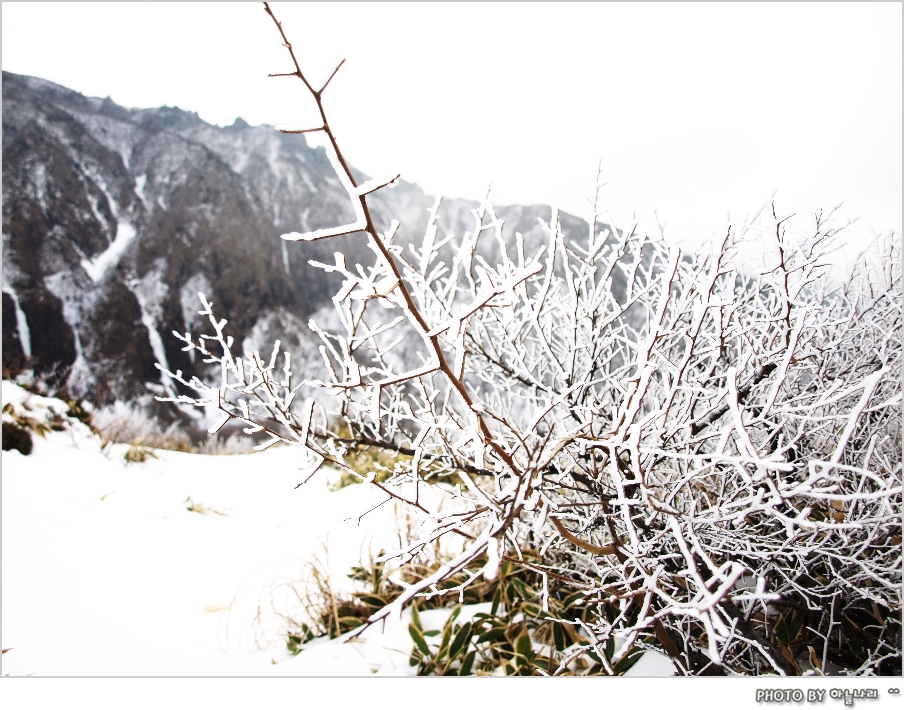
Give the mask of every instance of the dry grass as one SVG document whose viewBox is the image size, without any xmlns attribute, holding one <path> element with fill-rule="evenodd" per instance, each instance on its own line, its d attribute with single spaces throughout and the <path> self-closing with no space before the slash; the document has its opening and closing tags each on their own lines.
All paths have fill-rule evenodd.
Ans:
<svg viewBox="0 0 904 710">
<path fill-rule="evenodd" d="M 324 619 L 339 618 L 339 606 L 341 602 L 330 580 L 328 546 L 324 544 L 320 553 L 301 563 L 296 573 L 278 575 L 259 590 L 256 611 L 252 624 L 252 637 L 254 645 L 259 649 L 266 649 L 287 644 L 290 651 L 297 652 L 304 643 L 329 632 L 328 624 L 324 624 Z"/>
<path fill-rule="evenodd" d="M 190 496 L 183 502 L 188 504 L 186 509 L 190 512 L 194 512 L 203 515 L 210 513 L 226 517 L 228 517 L 228 513 L 226 513 L 210 507 L 202 503 L 196 503 Z"/>
<path fill-rule="evenodd" d="M 157 458 L 152 449 L 144 446 L 140 438 L 132 442 L 132 444 L 124 456 L 127 463 L 142 463 L 146 462 L 148 458 Z"/>
<path fill-rule="evenodd" d="M 113 405 L 103 407 L 94 412 L 92 416 L 93 425 L 105 441 L 109 442 L 133 444 L 133 448 L 138 447 L 190 452 L 194 450 L 189 437 L 184 431 L 179 430 L 179 423 L 175 422 L 165 429 L 161 427 L 160 423 L 143 409 L 129 404 L 118 402 Z"/>
<path fill-rule="evenodd" d="M 197 453 L 208 455 L 235 455 L 252 453 L 253 447 L 255 443 L 251 437 L 240 432 L 236 432 L 229 436 L 209 435 L 207 439 L 201 442 L 197 447 Z"/>
</svg>

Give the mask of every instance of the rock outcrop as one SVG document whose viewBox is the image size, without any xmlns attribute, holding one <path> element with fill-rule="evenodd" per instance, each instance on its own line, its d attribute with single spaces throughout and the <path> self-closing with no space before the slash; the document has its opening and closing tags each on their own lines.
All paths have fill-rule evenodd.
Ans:
<svg viewBox="0 0 904 710">
<path fill-rule="evenodd" d="M 3 72 L 3 367 L 13 373 L 29 367 L 51 388 L 100 403 L 146 400 L 173 387 L 154 366 L 156 361 L 192 374 L 197 366 L 171 334 L 198 327 L 198 290 L 214 302 L 217 315 L 229 319 L 228 331 L 239 344 L 280 336 L 289 347 L 305 349 L 313 337 L 304 325 L 311 314 L 329 302 L 337 286 L 330 275 L 307 264 L 310 259 L 332 263 L 337 250 L 369 260 L 364 234 L 310 243 L 286 243 L 278 238 L 281 233 L 334 226 L 352 220 L 352 209 L 323 149 L 309 147 L 303 135 L 284 135 L 268 126 L 251 127 L 240 119 L 225 129 L 207 124 L 195 114 L 175 108 L 125 109 L 108 99 L 90 98 L 44 80 Z M 412 183 L 402 181 L 367 198 L 380 229 L 399 219 L 402 243 L 423 234 L 433 200 Z M 548 207 L 499 207 L 508 234 L 523 232 L 527 245 L 545 239 L 536 218 L 550 219 Z M 439 232 L 461 234 L 472 227 L 474 202 L 446 200 L 440 213 Z M 586 230 L 585 221 L 563 215 L 566 230 Z"/>
</svg>

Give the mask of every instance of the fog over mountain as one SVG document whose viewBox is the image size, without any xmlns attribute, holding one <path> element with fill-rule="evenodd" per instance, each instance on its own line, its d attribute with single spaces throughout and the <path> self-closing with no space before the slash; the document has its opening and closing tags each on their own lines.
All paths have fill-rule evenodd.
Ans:
<svg viewBox="0 0 904 710">
<path fill-rule="evenodd" d="M 283 135 L 269 126 L 252 127 L 240 119 L 225 129 L 202 122 L 196 114 L 176 108 L 126 109 L 108 99 L 90 98 L 42 79 L 3 72 L 3 367 L 14 375 L 29 367 L 53 389 L 100 404 L 116 401 L 147 401 L 173 387 L 154 366 L 156 361 L 193 375 L 198 367 L 171 334 L 201 327 L 197 291 L 205 292 L 237 343 L 267 350 L 277 336 L 292 350 L 320 359 L 306 321 L 330 300 L 338 284 L 326 273 L 307 264 L 310 259 L 332 263 L 339 249 L 366 263 L 371 260 L 364 233 L 310 243 L 285 243 L 279 234 L 348 224 L 354 213 L 323 148 L 310 148 L 303 135 Z M 378 229 L 385 230 L 393 218 L 401 223 L 398 240 L 404 243 L 423 235 L 434 200 L 414 184 L 402 181 L 367 198 Z M 527 246 L 547 241 L 537 219 L 550 217 L 549 207 L 498 207 L 507 239 L 522 231 Z M 473 229 L 472 201 L 444 200 L 438 224 L 441 236 Z M 586 231 L 586 221 L 562 214 L 565 232 Z"/>
</svg>

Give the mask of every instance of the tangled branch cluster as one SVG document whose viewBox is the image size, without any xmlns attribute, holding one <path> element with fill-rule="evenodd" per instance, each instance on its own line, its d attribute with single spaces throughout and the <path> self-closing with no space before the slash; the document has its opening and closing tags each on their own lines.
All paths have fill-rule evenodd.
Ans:
<svg viewBox="0 0 904 710">
<path fill-rule="evenodd" d="M 359 477 L 344 457 L 357 446 L 394 454 L 394 469 L 364 476 L 388 497 L 406 503 L 424 522 L 421 539 L 384 559 L 408 560 L 439 538 L 458 536 L 462 551 L 369 618 L 373 624 L 481 559 L 483 577 L 493 579 L 503 558 L 584 591 L 585 604 L 598 610 L 583 629 L 590 650 L 617 636 L 625 641 L 609 660 L 614 666 L 639 644 L 664 650 L 681 673 L 792 674 L 836 666 L 852 673 L 878 673 L 900 668 L 901 512 L 901 244 L 898 235 L 879 243 L 876 263 L 862 258 L 846 283 L 834 286 L 824 264 L 838 231 L 820 214 L 807 235 L 792 235 L 772 211 L 731 229 L 704 254 L 688 255 L 633 230 L 600 229 L 596 213 L 583 237 L 566 236 L 554 210 L 542 245 L 507 239 L 491 204 L 474 211 L 474 227 L 459 240 L 439 237 L 440 202 L 435 205 L 422 244 L 404 249 L 394 242 L 398 222 L 380 234 L 371 219 L 364 196 L 388 181 L 356 185 L 323 113 L 320 92 L 311 88 L 296 62 L 295 69 L 321 110 L 328 152 L 355 208 L 355 224 L 282 238 L 307 241 L 362 231 L 375 257 L 371 264 L 347 264 L 341 253 L 325 269 L 345 278 L 334 299 L 342 332 L 318 331 L 331 382 L 307 382 L 341 396 L 341 431 L 309 397 L 299 408 L 288 354 L 235 356 L 209 303 L 201 298 L 214 333 L 176 335 L 221 371 L 216 385 L 168 373 L 184 387 L 178 401 L 220 408 L 223 424 L 234 418 L 268 437 L 258 448 L 281 442 L 302 447 L 316 464 L 326 462 Z M 739 268 L 738 246 L 751 237 L 773 245 L 772 262 L 753 276 Z M 441 509 L 424 504 L 424 485 L 449 501 Z"/>
</svg>

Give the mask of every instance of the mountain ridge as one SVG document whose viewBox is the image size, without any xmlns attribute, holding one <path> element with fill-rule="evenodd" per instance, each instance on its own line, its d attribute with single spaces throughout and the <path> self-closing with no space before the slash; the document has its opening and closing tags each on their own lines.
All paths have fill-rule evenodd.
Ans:
<svg viewBox="0 0 904 710">
<path fill-rule="evenodd" d="M 157 361 L 192 375 L 201 371 L 170 334 L 199 326 L 197 292 L 204 290 L 237 343 L 282 337 L 292 348 L 305 346 L 307 319 L 330 300 L 338 285 L 334 277 L 308 265 L 309 260 L 333 262 L 333 253 L 340 250 L 367 264 L 371 255 L 361 234 L 309 243 L 285 243 L 279 234 L 329 227 L 352 220 L 351 205 L 322 147 L 312 148 L 302 135 L 285 135 L 268 126 L 250 126 L 240 118 L 227 128 L 207 124 L 195 113 L 174 107 L 128 109 L 107 98 L 88 97 L 49 81 L 3 71 L 3 368 L 13 374 L 29 367 L 53 389 L 100 404 L 118 400 L 146 402 L 174 386 L 153 366 Z M 422 235 L 434 200 L 413 183 L 402 181 L 367 198 L 377 229 L 385 230 L 393 218 L 401 223 L 398 239 L 403 245 Z M 543 238 L 537 217 L 549 219 L 548 206 L 510 206 L 496 208 L 508 235 L 521 231 L 527 244 Z M 471 227 L 476 202 L 447 198 L 441 206 L 440 234 L 461 234 Z M 570 233 L 588 229 L 586 221 L 562 213 L 563 228 Z M 368 178 L 353 168 L 356 181 Z"/>
</svg>

